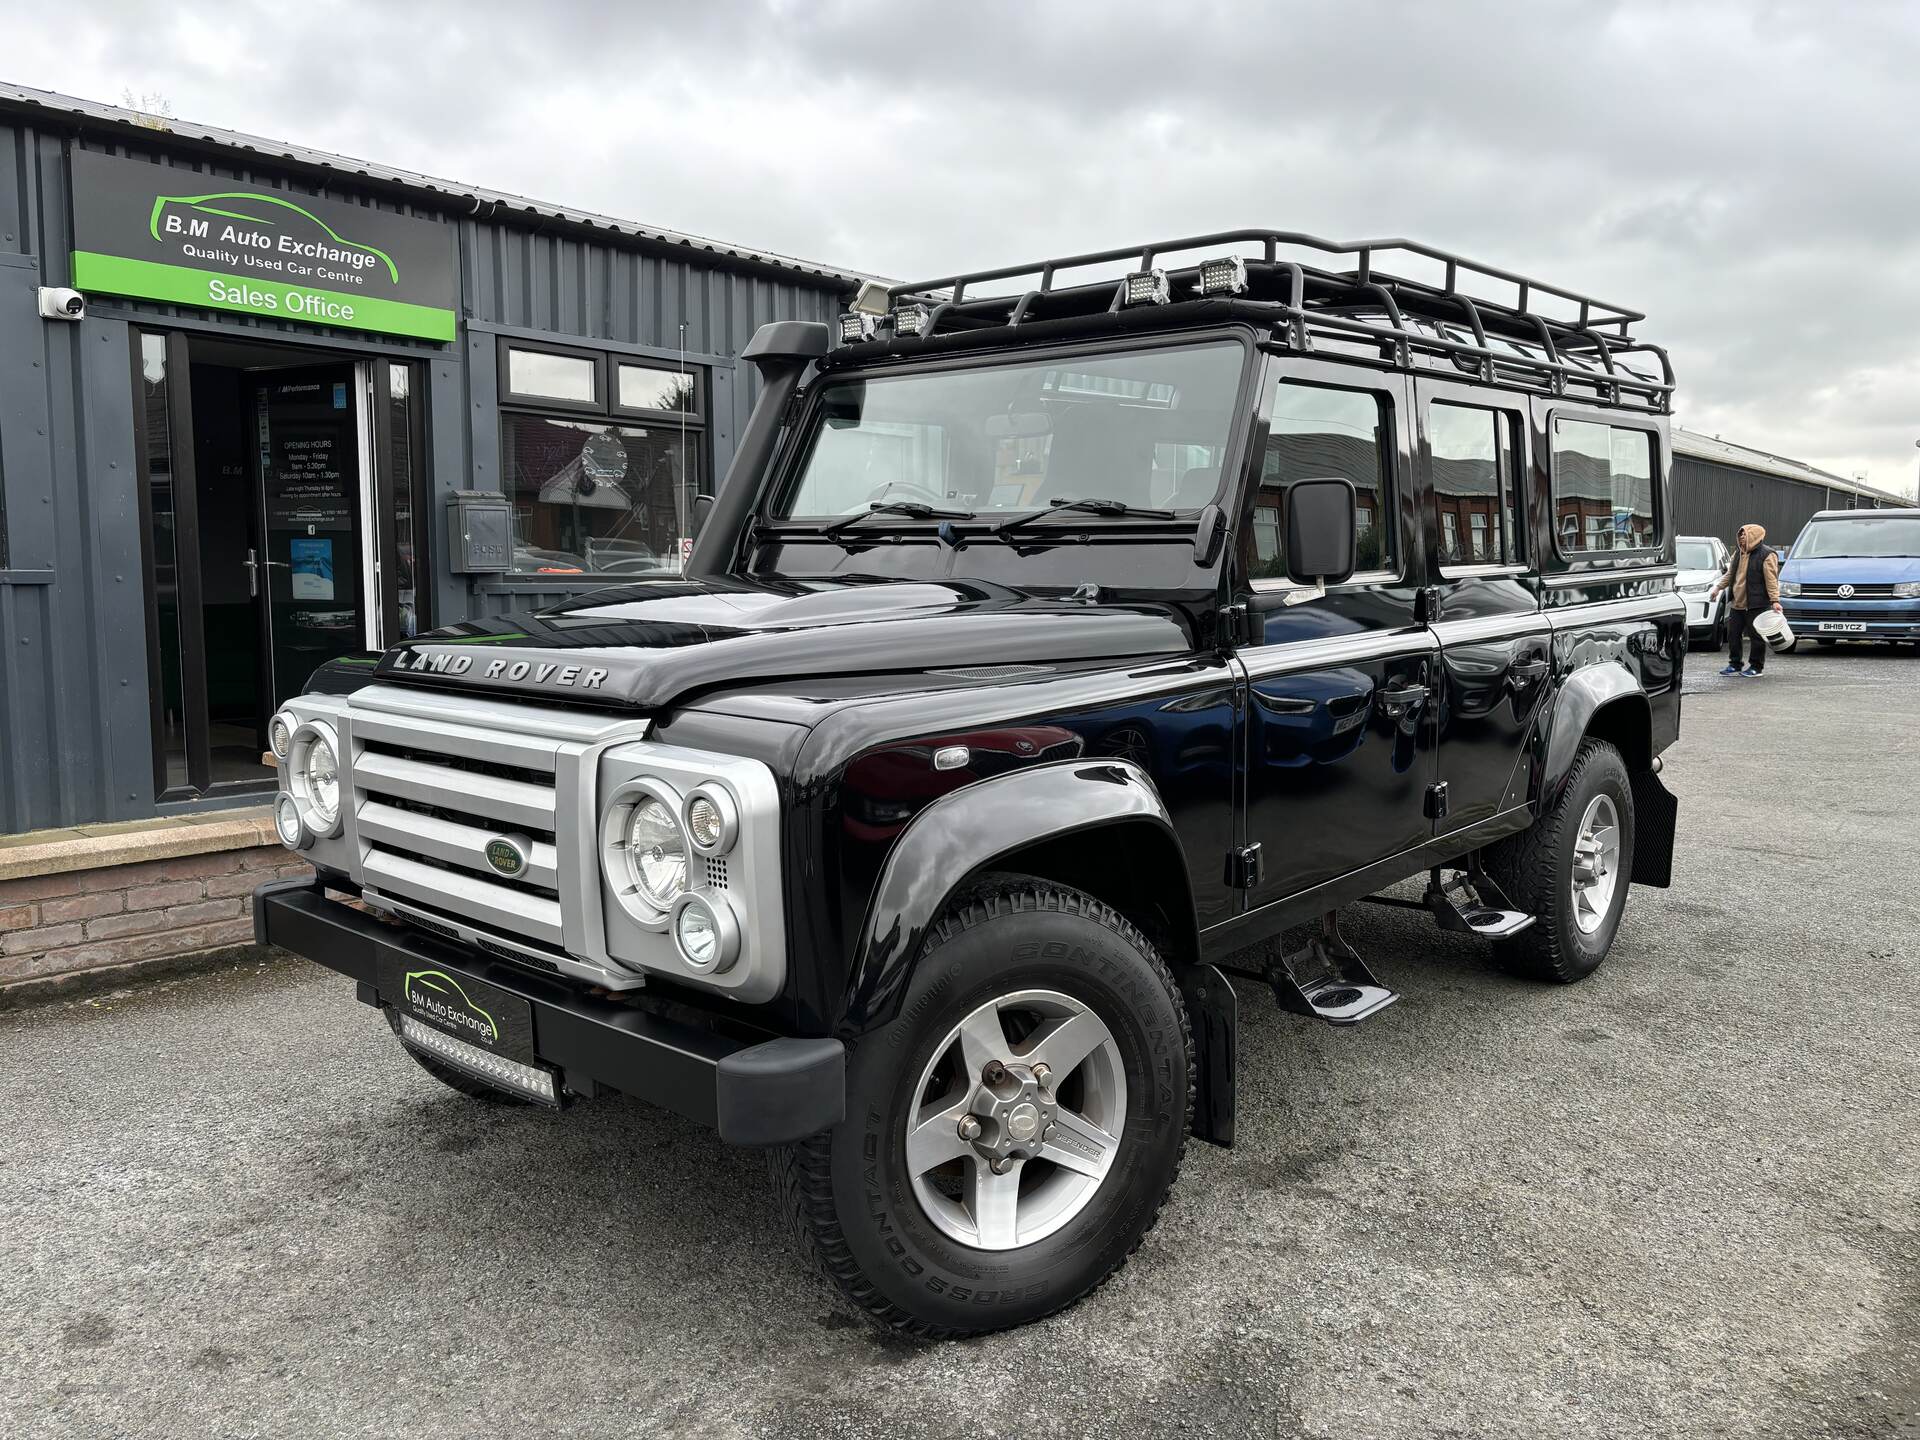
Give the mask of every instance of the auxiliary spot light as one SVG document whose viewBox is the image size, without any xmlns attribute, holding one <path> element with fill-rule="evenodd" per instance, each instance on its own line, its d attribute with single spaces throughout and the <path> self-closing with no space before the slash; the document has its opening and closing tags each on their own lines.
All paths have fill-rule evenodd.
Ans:
<svg viewBox="0 0 1920 1440">
<path fill-rule="evenodd" d="M 1170 298 L 1170 288 L 1165 270 L 1156 267 L 1145 271 L 1129 273 L 1125 279 L 1125 304 L 1129 306 L 1145 304 L 1166 304 Z"/>
<path fill-rule="evenodd" d="M 1248 286 L 1246 263 L 1242 257 L 1235 255 L 1204 261 L 1199 267 L 1199 289 L 1202 296 L 1237 295 L 1244 293 Z"/>
<path fill-rule="evenodd" d="M 851 311 L 840 315 L 838 323 L 838 333 L 841 344 L 858 343 L 872 338 L 875 332 L 876 320 L 872 315 Z"/>
<path fill-rule="evenodd" d="M 911 338 L 924 336 L 929 332 L 931 321 L 931 310 L 926 304 L 914 303 L 896 308 L 893 312 L 893 330 L 896 337 Z"/>
</svg>

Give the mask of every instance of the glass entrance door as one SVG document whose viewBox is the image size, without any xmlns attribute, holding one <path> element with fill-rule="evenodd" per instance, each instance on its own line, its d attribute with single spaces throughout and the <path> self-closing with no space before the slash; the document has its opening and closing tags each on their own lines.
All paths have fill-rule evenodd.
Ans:
<svg viewBox="0 0 1920 1440">
<path fill-rule="evenodd" d="M 327 661 L 368 649 L 368 572 L 362 523 L 360 414 L 354 364 L 344 363 L 268 373 L 253 379 L 251 401 L 254 472 L 258 488 L 258 545 L 248 558 L 254 593 L 264 599 L 265 657 L 271 708 L 300 692 L 313 672 Z"/>
<path fill-rule="evenodd" d="M 274 783 L 271 762 L 264 763 L 266 720 L 328 660 L 380 648 L 424 628 L 426 592 L 414 544 L 424 473 L 415 365 L 403 361 L 342 359 L 285 345 L 155 331 L 134 334 L 135 419 L 145 537 L 156 796 L 164 802 L 263 789 Z"/>
</svg>

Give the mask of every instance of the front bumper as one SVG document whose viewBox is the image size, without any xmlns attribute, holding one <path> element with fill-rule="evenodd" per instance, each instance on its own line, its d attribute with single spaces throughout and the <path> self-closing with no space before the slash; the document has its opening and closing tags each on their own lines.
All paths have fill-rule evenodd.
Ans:
<svg viewBox="0 0 1920 1440">
<path fill-rule="evenodd" d="M 845 1047 L 837 1039 L 785 1037 L 757 1042 L 738 1040 L 631 1004 L 596 996 L 384 922 L 328 897 L 311 881 L 269 882 L 254 893 L 256 941 L 289 950 L 354 979 L 360 1000 L 391 1012 L 397 997 L 382 993 L 380 976 L 395 969 L 431 967 L 508 991 L 531 1004 L 534 1048 L 538 1060 L 560 1072 L 567 1089 L 588 1094 L 596 1084 L 612 1088 L 716 1129 L 723 1140 L 739 1145 L 770 1145 L 796 1141 L 841 1122 L 845 1107 Z"/>
<path fill-rule="evenodd" d="M 1824 633 L 1830 638 L 1862 640 L 1920 640 L 1920 602 L 1907 600 L 1856 599 L 1843 600 L 1783 600 L 1783 614 L 1798 638 L 1816 638 Z M 1865 628 L 1855 631 L 1820 631 L 1822 621 L 1860 624 Z"/>
</svg>

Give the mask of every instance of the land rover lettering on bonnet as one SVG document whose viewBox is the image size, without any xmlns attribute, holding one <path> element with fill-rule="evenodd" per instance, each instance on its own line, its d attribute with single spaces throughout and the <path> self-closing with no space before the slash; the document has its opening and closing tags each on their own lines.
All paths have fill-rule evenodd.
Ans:
<svg viewBox="0 0 1920 1440">
<path fill-rule="evenodd" d="M 771 1147 L 783 1204 L 829 1283 L 878 1323 L 941 1338 L 1020 1324 L 1072 1304 L 1121 1266 L 1160 1212 L 1189 1138 L 1233 1144 L 1239 1004 L 1262 991 L 1307 1022 L 1353 1027 L 1420 988 L 1419 953 L 1360 956 L 1340 931 L 1343 906 L 1409 906 L 1539 982 L 1579 982 L 1607 958 L 1632 886 L 1669 884 L 1676 806 L 1659 773 L 1678 732 L 1687 629 L 1668 505 L 1669 364 L 1632 309 L 1404 241 L 1346 244 L 1255 229 L 864 289 L 837 324 L 773 323 L 744 350 L 761 392 L 679 579 L 610 587 L 540 612 L 466 622 L 386 652 L 327 665 L 272 724 L 282 783 L 275 824 L 318 878 L 262 888 L 259 935 L 346 974 L 426 1072 L 464 1095 L 554 1105 L 615 1090 L 690 1116 L 734 1144 Z"/>
</svg>

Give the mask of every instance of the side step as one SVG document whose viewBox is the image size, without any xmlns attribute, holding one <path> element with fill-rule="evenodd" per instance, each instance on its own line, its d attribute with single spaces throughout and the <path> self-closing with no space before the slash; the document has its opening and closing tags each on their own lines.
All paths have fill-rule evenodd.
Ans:
<svg viewBox="0 0 1920 1440">
<path fill-rule="evenodd" d="M 1536 922 L 1537 916 L 1513 908 L 1499 888 L 1479 866 L 1476 856 L 1469 860 L 1467 868 L 1451 881 L 1443 881 L 1441 868 L 1430 871 L 1428 888 L 1422 902 L 1433 914 L 1442 928 L 1476 935 L 1489 940 L 1505 939 L 1525 931 Z"/>
<path fill-rule="evenodd" d="M 1322 933 L 1301 950 L 1275 953 L 1268 962 L 1266 976 L 1281 1008 L 1341 1026 L 1356 1024 L 1394 1003 L 1400 995 L 1380 983 L 1339 932 L 1336 914 L 1329 912 L 1322 921 Z"/>
</svg>

